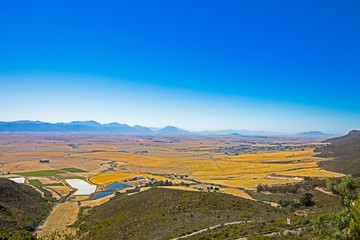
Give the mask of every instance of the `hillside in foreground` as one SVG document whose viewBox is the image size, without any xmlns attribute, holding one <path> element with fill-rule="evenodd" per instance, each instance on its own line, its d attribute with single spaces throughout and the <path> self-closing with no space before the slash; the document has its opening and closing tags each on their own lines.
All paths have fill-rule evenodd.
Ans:
<svg viewBox="0 0 360 240">
<path fill-rule="evenodd" d="M 326 170 L 348 174 L 351 174 L 355 176 L 360 176 L 360 131 L 352 130 L 347 135 L 340 137 L 334 138 L 327 140 L 330 144 L 323 148 L 316 150 L 320 152 L 317 156 L 321 157 L 330 158 L 335 158 L 332 160 L 319 162 L 320 167 Z"/>
<path fill-rule="evenodd" d="M 81 233 L 87 239 L 168 239 L 179 236 L 186 233 L 222 223 L 246 220 L 254 220 L 285 217 L 290 215 L 279 209 L 269 205 L 225 194 L 176 190 L 172 189 L 155 188 L 133 195 L 120 195 L 101 205 L 89 211 L 89 215 L 83 215 L 79 220 Z"/>
<path fill-rule="evenodd" d="M 39 192 L 30 187 L 23 184 L 19 184 L 14 182 L 7 179 L 0 178 L 0 232 L 10 231 L 15 230 L 25 229 L 29 231 L 34 231 L 36 227 L 48 214 L 51 208 L 51 204 L 49 203 L 47 199 L 43 199 Z"/>
</svg>

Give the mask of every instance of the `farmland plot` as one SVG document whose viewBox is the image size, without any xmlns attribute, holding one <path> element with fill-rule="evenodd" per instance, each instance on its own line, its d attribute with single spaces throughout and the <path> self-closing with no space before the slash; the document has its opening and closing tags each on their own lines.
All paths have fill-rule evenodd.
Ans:
<svg viewBox="0 0 360 240">
<path fill-rule="evenodd" d="M 58 204 L 53 210 L 50 215 L 46 220 L 43 226 L 39 227 L 37 233 L 42 237 L 51 235 L 54 231 L 61 232 L 67 232 L 68 230 L 67 226 L 73 224 L 76 220 L 79 208 L 78 209 L 78 204 L 75 202 L 66 202 L 64 203 Z"/>
</svg>

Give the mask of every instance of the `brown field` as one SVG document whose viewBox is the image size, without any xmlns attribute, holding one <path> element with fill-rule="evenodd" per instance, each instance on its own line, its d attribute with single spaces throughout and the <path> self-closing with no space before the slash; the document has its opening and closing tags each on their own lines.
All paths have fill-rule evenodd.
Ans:
<svg viewBox="0 0 360 240">
<path fill-rule="evenodd" d="M 73 224 L 76 220 L 79 208 L 78 209 L 78 204 L 75 202 L 67 202 L 59 204 L 52 210 L 52 211 L 50 215 L 46 220 L 44 224 L 38 228 L 37 232 L 39 236 L 43 237 L 46 236 L 50 236 L 54 231 L 61 232 L 66 232 L 70 230 L 66 227 L 69 225 Z"/>
<path fill-rule="evenodd" d="M 45 188 L 50 189 L 54 191 L 59 194 L 59 195 L 64 196 L 71 192 L 73 190 L 69 188 L 69 187 L 65 185 L 63 186 L 49 186 Z"/>
<path fill-rule="evenodd" d="M 243 190 L 232 188 L 221 188 L 221 192 L 229 194 L 240 197 L 248 199 L 255 200 Z"/>
</svg>

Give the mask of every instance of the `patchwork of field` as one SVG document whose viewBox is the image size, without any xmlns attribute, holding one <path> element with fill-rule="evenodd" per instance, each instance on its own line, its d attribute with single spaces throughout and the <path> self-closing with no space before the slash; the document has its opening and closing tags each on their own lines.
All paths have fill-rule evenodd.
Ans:
<svg viewBox="0 0 360 240">
<path fill-rule="evenodd" d="M 209 183 L 214 183 L 234 187 L 239 187 L 247 189 L 255 188 L 259 183 L 274 184 L 289 182 L 300 181 L 301 178 L 289 178 L 292 177 L 340 177 L 342 174 L 322 170 L 317 167 L 317 162 L 321 160 L 313 156 L 313 150 L 308 150 L 304 151 L 292 151 L 268 153 L 249 154 L 245 154 L 237 156 L 232 156 L 216 159 L 217 164 L 201 163 L 193 163 L 188 167 L 193 169 L 192 175 L 199 181 Z M 277 174 L 290 177 L 275 178 L 270 176 L 273 174 Z"/>
<path fill-rule="evenodd" d="M 113 182 L 122 182 L 140 175 L 148 179 L 155 179 L 159 181 L 164 181 L 168 180 L 175 184 L 194 184 L 199 182 L 205 184 L 215 184 L 236 189 L 254 189 L 258 183 L 274 184 L 301 181 L 303 177 L 341 177 L 341 174 L 323 170 L 316 164 L 324 159 L 317 158 L 313 151 L 314 147 L 323 145 L 318 139 L 246 137 L 240 136 L 141 136 L 46 134 L 28 135 L 0 134 L 0 170 L 2 177 L 13 176 L 25 176 L 30 184 L 50 188 L 61 195 L 69 193 L 71 189 L 65 185 L 64 179 L 82 179 L 96 185 L 100 188 Z"/>
</svg>

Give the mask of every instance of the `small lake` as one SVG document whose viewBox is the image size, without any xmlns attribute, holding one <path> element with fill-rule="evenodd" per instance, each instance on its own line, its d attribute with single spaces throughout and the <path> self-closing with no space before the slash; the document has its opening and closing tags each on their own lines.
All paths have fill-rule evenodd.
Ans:
<svg viewBox="0 0 360 240">
<path fill-rule="evenodd" d="M 113 190 L 120 189 L 129 188 L 133 186 L 118 183 L 114 183 L 109 186 L 104 189 L 107 190 Z"/>
<path fill-rule="evenodd" d="M 115 192 L 116 191 L 110 191 L 106 192 L 99 192 L 92 198 L 93 200 L 102 198 L 111 194 Z"/>
</svg>

